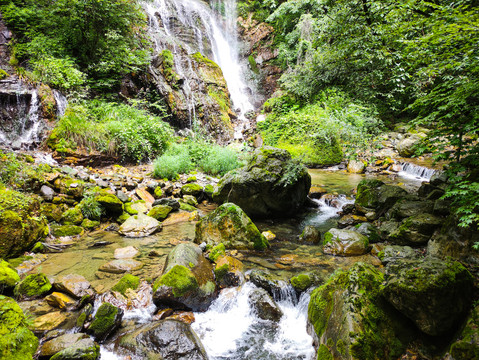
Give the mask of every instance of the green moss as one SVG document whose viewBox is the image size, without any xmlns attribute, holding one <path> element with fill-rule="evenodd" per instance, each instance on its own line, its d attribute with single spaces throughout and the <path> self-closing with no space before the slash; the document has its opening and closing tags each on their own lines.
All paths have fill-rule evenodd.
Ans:
<svg viewBox="0 0 479 360">
<path fill-rule="evenodd" d="M 218 68 L 220 67 L 213 61 L 203 56 L 200 52 L 197 52 L 192 55 L 192 58 L 198 62 L 198 63 L 205 64 L 211 67 Z"/>
<path fill-rule="evenodd" d="M 120 224 L 123 224 L 131 215 L 127 214 L 129 213 L 124 212 L 123 214 L 118 217 L 116 221 Z"/>
<path fill-rule="evenodd" d="M 306 140 L 300 143 L 291 143 L 287 141 L 282 141 L 278 143 L 277 147 L 289 151 L 294 159 L 300 159 L 307 166 L 324 166 L 337 164 L 341 162 L 343 158 L 343 154 L 342 149 L 337 139 L 334 138 L 330 141 L 325 140 L 323 141 L 316 141 L 314 142 Z"/>
<path fill-rule="evenodd" d="M 92 230 L 100 226 L 100 222 L 98 221 L 88 219 L 84 219 L 81 224 L 81 228 L 82 227 L 87 230 Z"/>
<path fill-rule="evenodd" d="M 322 344 L 322 345 L 319 346 L 317 354 L 317 360 L 333 360 L 333 356 L 327 346 L 326 346 Z"/>
<path fill-rule="evenodd" d="M 325 233 L 323 241 L 323 245 L 325 245 L 332 242 L 333 238 L 333 234 L 328 231 L 329 232 Z"/>
<path fill-rule="evenodd" d="M 4 287 L 13 288 L 20 280 L 20 278 L 16 270 L 7 262 L 3 260 L 0 260 L 0 289 L 3 289 Z"/>
<path fill-rule="evenodd" d="M 156 205 L 158 206 L 154 206 L 148 213 L 148 217 L 149 216 L 161 221 L 167 218 L 168 214 L 172 211 L 173 208 L 167 205 Z"/>
<path fill-rule="evenodd" d="M 164 49 L 160 54 L 163 60 L 162 63 L 162 71 L 165 78 L 170 84 L 172 87 L 176 88 L 178 80 L 180 79 L 179 75 L 174 71 L 174 58 L 173 54 L 170 50 Z"/>
<path fill-rule="evenodd" d="M 298 274 L 300 275 L 291 278 L 290 280 L 291 284 L 295 289 L 300 291 L 304 291 L 312 285 L 312 281 L 310 276 L 307 274 Z"/>
<path fill-rule="evenodd" d="M 138 211 L 132 208 L 132 202 L 128 202 L 124 204 L 124 211 L 130 215 L 137 215 L 138 213 Z"/>
<path fill-rule="evenodd" d="M 9 75 L 5 70 L 1 69 L 0 70 L 0 80 L 2 80 L 8 77 Z"/>
<path fill-rule="evenodd" d="M 21 309 L 13 299 L 0 295 L 0 359 L 31 360 L 38 347 L 39 342 L 35 335 L 28 329 L 25 317 Z"/>
<path fill-rule="evenodd" d="M 54 237 L 75 236 L 83 234 L 83 228 L 79 226 L 71 225 L 51 225 L 51 233 Z"/>
<path fill-rule="evenodd" d="M 159 199 L 160 198 L 163 196 L 163 192 L 160 186 L 159 186 L 155 188 L 154 193 L 155 198 Z"/>
<path fill-rule="evenodd" d="M 102 193 L 95 197 L 95 201 L 96 201 L 106 210 L 107 214 L 114 214 L 119 215 L 123 213 L 123 204 L 115 195 L 108 193 L 102 192 L 104 193 Z"/>
<path fill-rule="evenodd" d="M 251 69 L 255 74 L 259 74 L 259 69 L 255 60 L 255 59 L 253 55 L 251 55 L 248 57 L 248 61 Z"/>
<path fill-rule="evenodd" d="M 135 290 L 138 288 L 140 281 L 138 277 L 130 274 L 126 274 L 126 275 L 122 277 L 118 283 L 112 287 L 112 290 L 115 291 L 119 292 L 124 295 L 125 295 L 127 289 L 130 289 Z"/>
<path fill-rule="evenodd" d="M 196 196 L 200 195 L 203 191 L 203 187 L 201 185 L 194 183 L 190 183 L 183 186 L 182 185 L 181 191 L 182 195 L 191 195 Z"/>
<path fill-rule="evenodd" d="M 93 320 L 88 329 L 88 332 L 92 334 L 97 339 L 102 339 L 106 338 L 111 331 L 115 326 L 118 319 L 122 314 L 120 309 L 109 303 L 103 303 L 98 309 Z"/>
<path fill-rule="evenodd" d="M 188 204 L 182 201 L 179 201 L 180 205 L 180 209 L 185 211 L 192 212 L 198 210 L 193 206 Z"/>
<path fill-rule="evenodd" d="M 187 179 L 187 183 L 195 182 L 197 181 L 197 177 L 195 176 L 189 176 Z"/>
<path fill-rule="evenodd" d="M 225 245 L 222 243 L 219 244 L 213 247 L 208 256 L 208 257 L 211 261 L 216 262 L 216 261 L 221 255 L 225 255 Z"/>
<path fill-rule="evenodd" d="M 209 184 L 208 184 L 204 187 L 204 191 L 207 196 L 211 199 L 212 199 L 214 191 L 214 189 L 213 185 Z"/>
<path fill-rule="evenodd" d="M 172 269 L 162 276 L 154 285 L 153 290 L 155 291 L 161 286 L 166 286 L 172 288 L 173 295 L 176 297 L 180 297 L 192 291 L 196 290 L 199 286 L 197 281 L 193 273 L 189 269 L 184 266 L 180 265 L 174 265 Z"/>
<path fill-rule="evenodd" d="M 69 209 L 62 214 L 61 222 L 66 225 L 78 225 L 82 223 L 83 219 L 83 215 L 81 209 L 78 207 L 77 207 Z"/>
<path fill-rule="evenodd" d="M 44 295 L 51 290 L 52 286 L 46 275 L 42 274 L 33 274 L 29 275 L 24 279 L 15 287 L 14 292 L 15 296 L 35 297 Z"/>
<path fill-rule="evenodd" d="M 229 265 L 226 263 L 220 266 L 216 266 L 214 270 L 215 277 L 217 281 L 221 280 L 226 274 L 229 270 Z"/>
<path fill-rule="evenodd" d="M 339 339 L 336 343 L 336 348 L 339 353 L 340 354 L 344 356 L 345 354 L 346 356 L 346 346 L 343 340 L 341 339 Z"/>
<path fill-rule="evenodd" d="M 42 253 L 45 249 L 45 247 L 42 242 L 37 242 L 33 247 L 31 251 L 31 252 L 36 253 Z"/>
</svg>

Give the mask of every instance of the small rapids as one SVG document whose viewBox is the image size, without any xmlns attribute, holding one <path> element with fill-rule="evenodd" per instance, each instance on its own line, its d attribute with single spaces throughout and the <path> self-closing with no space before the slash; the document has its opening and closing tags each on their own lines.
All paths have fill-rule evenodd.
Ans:
<svg viewBox="0 0 479 360">
<path fill-rule="evenodd" d="M 327 231 L 332 227 L 336 226 L 336 221 L 343 207 L 348 204 L 354 204 L 354 199 L 342 194 L 335 196 L 324 196 L 319 199 L 312 199 L 318 205 L 318 209 L 314 212 L 312 212 L 304 219 L 302 223 L 302 227 L 307 225 L 311 225 L 317 227 L 321 231 Z"/>
<path fill-rule="evenodd" d="M 436 170 L 422 166 L 406 162 L 400 164 L 402 169 L 398 173 L 399 176 L 405 178 L 413 180 L 422 181 L 429 181 L 436 171 Z"/>
<path fill-rule="evenodd" d="M 211 360 L 224 360 L 229 359 L 233 360 L 254 359 L 287 360 L 301 359 L 308 360 L 314 358 L 314 350 L 311 336 L 306 332 L 307 308 L 309 301 L 309 294 L 303 294 L 297 302 L 295 295 L 283 296 L 275 300 L 284 314 L 278 324 L 258 318 L 249 303 L 248 299 L 251 292 L 255 290 L 256 286 L 249 282 L 239 288 L 232 288 L 223 290 L 220 295 L 205 313 L 195 313 L 196 321 L 191 325 L 200 338 Z"/>
</svg>

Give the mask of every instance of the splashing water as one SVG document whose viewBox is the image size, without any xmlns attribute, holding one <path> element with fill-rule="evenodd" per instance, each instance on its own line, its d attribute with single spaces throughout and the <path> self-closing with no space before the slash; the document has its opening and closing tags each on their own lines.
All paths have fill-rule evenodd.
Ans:
<svg viewBox="0 0 479 360">
<path fill-rule="evenodd" d="M 294 300 L 295 296 L 286 296 L 282 299 L 278 299 L 277 304 L 283 312 L 283 316 L 277 325 L 272 322 L 259 319 L 255 314 L 248 300 L 250 293 L 257 288 L 251 283 L 247 283 L 239 288 L 225 289 L 206 312 L 195 314 L 196 322 L 191 325 L 200 338 L 211 360 L 238 360 L 247 359 L 292 360 L 298 359 L 308 360 L 314 358 L 314 350 L 311 336 L 306 333 L 307 308 L 309 301 L 309 294 L 303 294 L 296 305 Z M 285 294 L 289 293 L 288 289 Z"/>
<path fill-rule="evenodd" d="M 422 166 L 406 162 L 404 162 L 400 164 L 402 169 L 402 170 L 398 172 L 399 176 L 409 179 L 421 181 L 429 181 L 436 170 Z"/>
</svg>

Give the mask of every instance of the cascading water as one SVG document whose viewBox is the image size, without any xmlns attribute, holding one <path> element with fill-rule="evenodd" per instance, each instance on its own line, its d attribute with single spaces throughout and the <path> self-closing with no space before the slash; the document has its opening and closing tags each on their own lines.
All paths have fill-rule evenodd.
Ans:
<svg viewBox="0 0 479 360">
<path fill-rule="evenodd" d="M 244 80 L 249 77 L 245 74 L 247 67 L 239 61 L 238 52 L 239 54 L 236 26 L 236 0 L 216 1 L 212 4 L 214 8 L 221 8 L 224 19 L 204 2 L 199 0 L 155 0 L 150 2 L 145 2 L 144 7 L 148 15 L 150 30 L 157 52 L 168 48 L 173 53 L 176 73 L 184 80 L 181 86 L 188 105 L 188 110 L 190 118 L 195 116 L 195 110 L 197 105 L 194 91 L 195 85 L 189 77 L 191 69 L 191 60 L 187 57 L 178 56 L 183 50 L 190 54 L 198 52 L 216 62 L 221 68 L 229 90 L 234 109 L 237 109 L 239 116 L 238 126 L 235 130 L 235 138 L 239 138 L 246 123 L 245 113 L 255 109 L 247 94 L 253 92 L 253 88 Z"/>
<path fill-rule="evenodd" d="M 57 118 L 61 118 L 65 113 L 66 109 L 68 105 L 68 101 L 67 99 L 62 93 L 57 90 L 53 90 L 53 93 L 56 104 L 57 110 L 56 112 Z"/>
<path fill-rule="evenodd" d="M 398 172 L 398 175 L 406 178 L 421 181 L 429 181 L 436 170 L 407 162 L 404 162 L 400 164 L 401 166 L 401 171 Z"/>
<path fill-rule="evenodd" d="M 344 205 L 355 203 L 353 199 L 341 194 L 333 197 L 328 196 L 324 196 L 319 199 L 312 199 L 318 206 L 317 212 L 313 213 L 306 217 L 302 224 L 303 226 L 308 225 L 312 225 L 316 227 L 321 231 L 326 231 L 330 228 L 335 226 L 335 220 L 338 216 Z"/>
<path fill-rule="evenodd" d="M 299 359 L 308 360 L 314 357 L 313 341 L 310 335 L 306 333 L 307 309 L 310 294 L 304 293 L 297 302 L 295 296 L 285 296 L 277 300 L 277 304 L 284 314 L 278 324 L 258 318 L 249 302 L 249 295 L 257 288 L 252 283 L 248 282 L 239 288 L 224 289 L 218 298 L 213 303 L 207 312 L 195 314 L 196 321 L 191 325 L 200 338 L 211 360 L 241 360 L 245 359 L 280 360 L 292 360 Z"/>
</svg>

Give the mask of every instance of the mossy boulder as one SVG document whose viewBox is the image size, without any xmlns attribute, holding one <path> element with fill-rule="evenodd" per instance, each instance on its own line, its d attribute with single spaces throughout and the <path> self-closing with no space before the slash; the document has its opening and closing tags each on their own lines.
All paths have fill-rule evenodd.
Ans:
<svg viewBox="0 0 479 360">
<path fill-rule="evenodd" d="M 244 266 L 242 262 L 235 258 L 230 256 L 224 255 L 220 255 L 216 260 L 214 271 L 215 276 L 216 280 L 220 287 L 233 287 L 239 286 L 245 281 L 244 270 Z"/>
<path fill-rule="evenodd" d="M 95 200 L 104 208 L 107 215 L 114 216 L 120 216 L 123 212 L 123 202 L 115 195 L 102 190 L 100 193 L 95 196 Z"/>
<path fill-rule="evenodd" d="M 179 201 L 180 207 L 180 209 L 185 211 L 192 212 L 197 210 L 195 206 L 189 204 L 181 200 Z"/>
<path fill-rule="evenodd" d="M 213 247 L 210 251 L 208 255 L 208 257 L 211 261 L 216 262 L 217 258 L 226 254 L 225 252 L 226 250 L 225 246 L 223 243 L 219 243 L 219 244 Z"/>
<path fill-rule="evenodd" d="M 199 197 L 203 194 L 203 187 L 200 185 L 196 183 L 189 183 L 184 185 L 183 185 L 181 189 L 181 194 L 184 195 L 190 195 L 194 196 L 198 198 Z"/>
<path fill-rule="evenodd" d="M 63 350 L 73 345 L 79 341 L 90 337 L 86 334 L 82 333 L 78 333 L 74 334 L 67 333 L 54 338 L 43 343 L 40 350 L 40 358 L 46 357 L 50 357 Z"/>
<path fill-rule="evenodd" d="M 385 216 L 389 219 L 394 219 L 401 220 L 408 217 L 415 216 L 420 214 L 427 213 L 432 214 L 434 207 L 434 201 L 431 201 L 417 198 L 419 199 L 409 200 L 405 199 L 397 201 L 391 209 L 389 209 Z"/>
<path fill-rule="evenodd" d="M 0 291 L 6 288 L 13 288 L 20 280 L 20 278 L 15 268 L 5 261 L 0 259 Z"/>
<path fill-rule="evenodd" d="M 50 360 L 96 360 L 100 358 L 100 346 L 90 338 L 82 339 L 77 342 L 69 347 L 62 350 L 50 358 Z"/>
<path fill-rule="evenodd" d="M 355 231 L 351 230 L 337 229 L 333 228 L 325 233 L 323 241 L 323 253 L 328 254 L 344 256 L 354 256 L 363 255 L 369 252 L 369 241 L 367 237 Z"/>
<path fill-rule="evenodd" d="M 84 233 L 84 229 L 80 226 L 72 225 L 51 225 L 50 227 L 50 231 L 51 235 L 55 237 L 76 236 L 81 235 Z"/>
<path fill-rule="evenodd" d="M 23 312 L 17 303 L 12 299 L 6 296 L 0 295 L 0 359 L 31 360 L 37 349 L 39 342 L 36 336 L 28 329 L 26 320 Z"/>
<path fill-rule="evenodd" d="M 173 209 L 173 208 L 167 205 L 156 205 L 148 212 L 148 216 L 160 221 L 164 220 Z"/>
<path fill-rule="evenodd" d="M 54 182 L 54 187 L 62 194 L 73 196 L 75 198 L 81 198 L 83 195 L 85 187 L 85 183 L 81 180 L 76 179 L 66 176 L 59 176 Z"/>
<path fill-rule="evenodd" d="M 309 288 L 313 283 L 313 280 L 309 274 L 300 274 L 296 276 L 293 276 L 290 280 L 290 282 L 294 289 L 299 292 L 303 292 Z"/>
<path fill-rule="evenodd" d="M 403 220 L 400 225 L 396 230 L 389 234 L 388 240 L 392 243 L 400 245 L 408 245 L 417 246 L 426 244 L 436 230 L 440 229 L 444 221 L 443 218 L 431 214 L 424 213 L 412 216 Z"/>
<path fill-rule="evenodd" d="M 240 207 L 232 203 L 225 203 L 203 218 L 196 224 L 195 241 L 198 245 L 205 241 L 208 245 L 215 246 L 222 242 L 227 249 L 238 249 L 263 250 L 267 248 L 269 244 L 265 237 L 259 231 L 252 221 Z"/>
<path fill-rule="evenodd" d="M 59 223 L 61 220 L 63 213 L 68 209 L 67 205 L 63 204 L 43 203 L 41 207 L 41 213 L 46 217 L 48 221 L 53 222 L 53 221 Z"/>
<path fill-rule="evenodd" d="M 220 203 L 231 202 L 237 204 L 251 217 L 284 217 L 295 213 L 305 204 L 311 183 L 311 178 L 305 167 L 295 160 L 292 160 L 291 156 L 287 151 L 270 147 L 264 147 L 256 150 L 246 166 L 229 172 L 221 179 L 213 196 L 214 201 Z"/>
<path fill-rule="evenodd" d="M 68 210 L 63 213 L 61 218 L 61 222 L 66 225 L 77 225 L 81 224 L 84 218 L 81 210 L 79 207 L 75 207 Z"/>
<path fill-rule="evenodd" d="M 318 359 L 351 359 L 366 360 L 377 359 L 390 360 L 397 359 L 404 351 L 410 339 L 404 339 L 402 334 L 409 334 L 402 323 L 390 312 L 381 295 L 381 285 L 384 275 L 370 264 L 356 263 L 347 272 L 341 271 L 337 272 L 323 285 L 313 291 L 308 308 L 308 329 L 312 334 L 318 349 Z M 415 335 L 411 334 L 411 338 Z"/>
<path fill-rule="evenodd" d="M 139 286 L 140 282 L 139 278 L 130 274 L 126 274 L 120 279 L 118 283 L 113 286 L 111 290 L 114 291 L 120 292 L 121 294 L 125 295 L 127 289 L 137 290 L 138 286 Z"/>
<path fill-rule="evenodd" d="M 84 219 L 81 224 L 81 227 L 87 230 L 92 230 L 100 226 L 100 221 L 97 221 L 88 219 Z"/>
<path fill-rule="evenodd" d="M 147 201 L 141 200 L 137 200 L 139 201 L 128 202 L 124 204 L 124 211 L 131 215 L 135 215 L 139 213 L 143 213 L 144 214 L 148 212 L 149 211 L 149 207 L 146 202 Z"/>
<path fill-rule="evenodd" d="M 479 359 L 479 306 L 476 306 L 471 312 L 465 325 L 459 334 L 457 338 L 452 344 L 450 348 L 449 352 L 453 359 L 460 360 L 474 360 Z"/>
<path fill-rule="evenodd" d="M 123 315 L 123 310 L 109 303 L 105 302 L 98 309 L 96 313 L 92 322 L 88 328 L 87 332 L 93 336 L 95 340 L 100 342 L 104 340 L 116 330 L 120 326 Z"/>
<path fill-rule="evenodd" d="M 31 196 L 12 190 L 0 188 L 0 258 L 14 257 L 21 254 L 25 251 L 30 249 L 37 242 L 45 238 L 48 234 L 47 220 L 41 215 L 39 198 L 35 196 Z"/>
<path fill-rule="evenodd" d="M 15 296 L 20 297 L 39 297 L 48 293 L 51 289 L 52 285 L 48 279 L 45 274 L 33 274 L 29 275 L 19 283 L 17 285 L 14 290 Z"/>
<path fill-rule="evenodd" d="M 461 320 L 468 310 L 472 300 L 473 278 L 467 269 L 461 264 L 457 262 L 432 258 L 427 258 L 420 260 L 414 260 L 402 259 L 389 263 L 386 269 L 384 292 L 386 299 L 398 310 L 413 321 L 420 330 L 429 335 L 440 335 L 448 331 Z"/>
<path fill-rule="evenodd" d="M 382 181 L 374 179 L 365 179 L 360 182 L 357 187 L 357 194 L 355 202 L 356 207 L 360 212 L 366 213 L 370 211 L 374 211 L 380 213 L 384 213 L 389 209 L 400 199 L 407 196 L 407 192 L 398 186 L 384 184 Z"/>
<path fill-rule="evenodd" d="M 381 241 L 379 230 L 378 231 L 377 227 L 370 223 L 364 222 L 365 223 L 361 223 L 354 226 L 353 230 L 367 237 L 369 241 L 370 245 Z"/>
<path fill-rule="evenodd" d="M 154 293 L 153 297 L 155 302 L 158 306 L 166 304 L 175 308 L 190 309 L 194 311 L 205 311 L 215 298 L 217 294 L 212 264 L 205 258 L 199 246 L 192 243 L 181 243 L 174 248 L 169 254 L 163 271 L 161 277 L 154 282 L 153 289 Z"/>
</svg>

